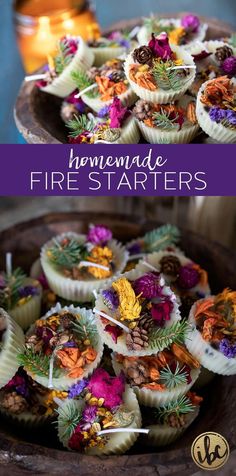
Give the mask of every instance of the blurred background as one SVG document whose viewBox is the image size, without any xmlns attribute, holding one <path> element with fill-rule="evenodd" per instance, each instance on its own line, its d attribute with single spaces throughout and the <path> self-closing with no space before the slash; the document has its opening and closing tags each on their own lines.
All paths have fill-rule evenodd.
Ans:
<svg viewBox="0 0 236 476">
<path fill-rule="evenodd" d="M 98 23 L 101 29 L 105 28 L 120 20 L 125 20 L 135 17 L 148 16 L 151 12 L 156 13 L 194 12 L 198 14 L 217 18 L 232 25 L 236 25 L 236 0 L 118 0 L 94 0 L 90 2 L 86 0 L 0 0 L 0 56 L 1 60 L 0 79 L 0 143 L 21 143 L 22 140 L 15 127 L 13 117 L 13 110 L 15 99 L 26 70 L 30 73 L 46 61 L 47 54 L 51 49 L 51 45 L 55 43 L 55 38 L 67 32 L 80 34 L 84 36 L 88 35 L 89 29 Z M 21 53 L 20 55 L 17 47 L 16 34 Z"/>
<path fill-rule="evenodd" d="M 118 213 L 133 217 L 135 216 L 140 217 L 144 220 L 155 220 L 165 223 L 169 223 L 200 233 L 206 238 L 220 243 L 236 252 L 236 197 L 118 197 L 29 197 L 0 197 L 0 231 L 9 227 L 14 224 L 38 217 L 51 212 L 79 211 L 84 212 L 106 212 L 114 214 Z"/>
</svg>

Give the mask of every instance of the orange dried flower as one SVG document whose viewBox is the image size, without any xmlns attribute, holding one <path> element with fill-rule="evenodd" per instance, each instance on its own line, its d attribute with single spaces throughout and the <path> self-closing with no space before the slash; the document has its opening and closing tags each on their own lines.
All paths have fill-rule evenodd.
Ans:
<svg viewBox="0 0 236 476">
<path fill-rule="evenodd" d="M 203 339 L 209 342 L 210 341 L 211 341 L 213 334 L 214 326 L 217 322 L 217 319 L 213 318 L 209 318 L 205 320 L 202 331 L 202 335 Z"/>
<path fill-rule="evenodd" d="M 199 396 L 194 392 L 189 392 L 188 391 L 187 396 L 190 400 L 192 404 L 198 406 L 203 400 L 203 398 Z"/>
<path fill-rule="evenodd" d="M 192 356 L 184 346 L 174 343 L 173 343 L 171 347 L 171 349 L 176 358 L 182 363 L 186 364 L 193 368 L 198 368 L 201 366 L 200 365 L 199 361 Z"/>
<path fill-rule="evenodd" d="M 142 387 L 145 388 L 152 390 L 159 391 L 160 391 L 160 392 L 165 390 L 166 388 L 164 384 L 160 384 L 154 382 L 147 384 L 143 384 Z"/>
<path fill-rule="evenodd" d="M 196 305 L 195 315 L 195 319 L 198 319 L 201 315 L 206 313 L 213 305 L 214 301 L 214 298 L 212 297 L 210 297 L 201 302 L 197 302 Z"/>
<path fill-rule="evenodd" d="M 61 366 L 64 368 L 70 369 L 74 368 L 81 354 L 78 348 L 65 348 L 67 349 L 57 351 L 57 356 L 58 358 L 61 362 Z"/>
<path fill-rule="evenodd" d="M 231 85 L 231 80 L 226 76 L 222 76 L 211 81 L 206 85 L 201 97 L 201 102 L 205 105 L 210 107 L 212 106 L 219 105 L 226 101 L 232 102 L 234 94 L 233 89 Z"/>
<path fill-rule="evenodd" d="M 83 352 L 82 353 L 82 354 L 85 358 L 88 363 L 92 362 L 96 359 L 97 353 L 95 349 L 91 347 L 89 347 Z"/>
<path fill-rule="evenodd" d="M 160 372 L 156 369 L 158 368 L 152 367 L 150 369 L 150 379 L 155 382 L 156 381 L 160 378 Z"/>
</svg>

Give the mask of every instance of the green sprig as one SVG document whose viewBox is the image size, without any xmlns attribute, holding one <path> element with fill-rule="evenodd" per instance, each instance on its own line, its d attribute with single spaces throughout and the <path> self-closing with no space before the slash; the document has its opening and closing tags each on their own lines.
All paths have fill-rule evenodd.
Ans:
<svg viewBox="0 0 236 476">
<path fill-rule="evenodd" d="M 158 87 L 164 90 L 170 90 L 177 91 L 182 88 L 181 87 L 181 79 L 179 74 L 179 70 L 171 69 L 174 65 L 174 63 L 167 62 L 161 61 L 156 61 L 153 66 L 153 70 L 152 70 L 155 81 Z M 183 68 L 184 70 L 184 65 Z"/>
<path fill-rule="evenodd" d="M 143 23 L 144 25 L 147 29 L 150 34 L 153 33 L 156 35 L 158 35 L 162 33 L 164 30 L 166 33 L 170 33 L 173 29 L 173 26 L 169 25 L 164 26 L 160 21 L 158 18 L 153 15 L 149 16 L 151 17 L 144 18 Z"/>
<path fill-rule="evenodd" d="M 153 327 L 150 332 L 149 336 L 149 340 L 151 348 L 158 352 L 162 351 L 164 348 L 168 348 L 173 343 L 179 343 L 179 344 L 183 343 L 186 333 L 189 328 L 189 323 L 185 320 L 181 321 L 178 321 L 171 326 L 166 328 L 161 328 Z"/>
<path fill-rule="evenodd" d="M 19 298 L 19 290 L 23 285 L 26 278 L 26 275 L 21 268 L 17 268 L 10 274 L 2 273 L 2 277 L 4 282 L 4 288 L 0 292 L 0 306 L 7 310 L 13 308 L 16 304 Z"/>
<path fill-rule="evenodd" d="M 45 355 L 41 352 L 37 353 L 31 348 L 25 348 L 25 349 L 24 353 L 21 353 L 17 355 L 17 359 L 20 367 L 21 366 L 22 366 L 32 373 L 42 377 L 48 377 L 49 373 L 50 360 L 50 356 Z M 60 371 L 59 370 L 54 368 L 53 375 L 53 377 L 58 377 Z"/>
<path fill-rule="evenodd" d="M 189 398 L 185 396 L 181 397 L 175 401 L 169 403 L 158 408 L 158 409 L 155 413 L 155 417 L 156 415 L 157 419 L 162 421 L 166 421 L 169 416 L 173 414 L 177 416 L 178 417 L 183 414 L 187 414 L 194 411 L 195 407 L 191 402 Z"/>
<path fill-rule="evenodd" d="M 158 127 L 164 130 L 172 130 L 177 128 L 175 127 L 179 127 L 179 126 L 177 122 L 179 115 L 177 112 L 175 117 L 171 119 L 170 112 L 168 112 L 161 108 L 161 111 L 159 112 L 155 112 L 153 115 L 154 124 Z"/>
<path fill-rule="evenodd" d="M 177 244 L 180 239 L 180 232 L 178 228 L 172 225 L 168 224 L 151 231 L 145 234 L 144 238 L 145 246 L 147 252 L 151 252 L 160 251 L 165 249 L 170 246 Z"/>
<path fill-rule="evenodd" d="M 73 330 L 77 337 L 82 341 L 89 340 L 92 345 L 95 347 L 98 341 L 97 336 L 97 327 L 95 323 L 95 319 L 93 318 L 89 319 L 81 315 L 80 315 L 79 319 L 75 322 L 73 326 Z"/>
<path fill-rule="evenodd" d="M 54 244 L 48 251 L 48 257 L 50 261 L 59 266 L 65 268 L 73 268 L 80 260 L 85 259 L 88 253 L 86 248 L 84 244 L 80 244 L 77 240 L 71 238 L 67 243 L 63 245 L 58 242 L 54 239 Z"/>
<path fill-rule="evenodd" d="M 70 49 L 66 41 L 60 40 L 57 44 L 57 50 L 58 52 L 54 59 L 55 69 L 55 70 L 57 74 L 61 74 L 64 70 L 70 63 L 73 59 L 74 55 L 70 53 Z"/>
<path fill-rule="evenodd" d="M 66 123 L 66 128 L 67 126 L 70 130 L 69 136 L 75 138 L 85 131 L 92 131 L 94 127 L 94 121 L 90 119 L 88 119 L 87 115 L 83 114 L 79 116 L 74 115 L 74 119 L 72 119 Z"/>
<path fill-rule="evenodd" d="M 85 72 L 81 71 L 76 71 L 78 72 L 72 72 L 71 76 L 76 86 L 79 91 L 82 91 L 90 86 L 92 86 L 94 83 L 88 76 Z M 93 98 L 97 97 L 98 95 L 98 89 L 96 88 L 93 89 L 85 93 L 88 97 Z"/>
<path fill-rule="evenodd" d="M 177 364 L 174 372 L 173 373 L 168 365 L 160 372 L 160 379 L 163 384 L 169 389 L 171 390 L 181 385 L 183 385 L 187 383 L 187 374 L 180 366 L 178 362 Z"/>
<path fill-rule="evenodd" d="M 68 441 L 79 423 L 82 417 L 82 410 L 79 406 L 78 401 L 70 400 L 62 406 L 58 408 L 57 413 L 58 411 L 58 430 L 60 434 L 60 437 L 65 443 L 67 446 Z"/>
</svg>

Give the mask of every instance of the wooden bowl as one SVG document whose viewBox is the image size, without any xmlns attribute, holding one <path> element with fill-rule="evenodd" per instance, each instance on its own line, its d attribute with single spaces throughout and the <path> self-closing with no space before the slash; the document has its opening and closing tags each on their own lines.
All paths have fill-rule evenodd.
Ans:
<svg viewBox="0 0 236 476">
<path fill-rule="evenodd" d="M 5 476 L 10 470 L 12 474 L 26 475 L 45 474 L 49 475 L 69 474 L 73 476 L 90 476 L 94 473 L 98 476 L 110 476 L 127 475 L 131 472 L 137 476 L 177 475 L 188 476 L 196 472 L 197 468 L 191 459 L 190 448 L 195 437 L 205 431 L 217 431 L 226 437 L 232 449 L 236 447 L 236 401 L 235 397 L 236 377 L 216 377 L 211 385 L 204 390 L 204 403 L 198 418 L 179 441 L 164 449 L 158 450 L 144 445 L 141 439 L 128 454 L 122 456 L 104 457 L 90 457 L 65 451 L 57 444 L 53 428 L 26 434 L 21 428 L 14 428 L 0 420 L 0 475 Z M 123 242 L 139 236 L 159 225 L 155 222 L 147 222 L 139 217 L 129 217 L 120 215 L 89 213 L 60 213 L 50 214 L 12 227 L 0 233 L 0 270 L 4 265 L 5 252 L 10 251 L 14 254 L 14 266 L 22 266 L 28 272 L 32 263 L 38 256 L 41 245 L 54 235 L 69 230 L 80 232 L 86 232 L 89 223 L 103 223 L 112 228 L 115 237 Z M 184 249 L 187 255 L 198 262 L 207 269 L 213 293 L 217 293 L 227 286 L 235 289 L 236 279 L 236 255 L 215 242 L 210 242 L 199 235 L 182 229 L 182 238 L 180 246 Z"/>
<path fill-rule="evenodd" d="M 33 82 L 27 83 L 24 82 L 19 92 L 14 111 L 15 121 L 18 129 L 28 143 L 37 143 L 58 144 L 67 142 L 67 133 L 65 125 L 60 117 L 60 111 L 62 100 L 56 97 L 42 92 L 37 88 Z M 220 21 L 213 18 L 200 17 L 202 21 L 208 23 L 209 27 L 207 35 L 207 39 L 213 39 L 227 37 L 234 31 L 232 27 Z M 137 18 L 132 20 L 119 22 L 111 26 L 104 34 L 116 29 L 123 29 L 132 28 L 141 23 L 141 19 Z M 159 14 L 160 17 L 170 18 L 182 16 L 184 13 L 178 14 Z M 203 133 L 198 139 L 198 143 L 205 137 Z"/>
</svg>

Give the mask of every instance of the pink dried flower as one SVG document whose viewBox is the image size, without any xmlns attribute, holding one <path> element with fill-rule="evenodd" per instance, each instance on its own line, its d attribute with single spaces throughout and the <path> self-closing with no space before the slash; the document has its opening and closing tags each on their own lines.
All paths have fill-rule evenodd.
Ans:
<svg viewBox="0 0 236 476">
<path fill-rule="evenodd" d="M 104 406 L 110 409 L 114 409 L 120 405 L 121 405 L 123 401 L 122 396 L 124 392 L 125 388 L 125 378 L 123 373 L 116 377 L 112 377 L 103 369 L 99 367 L 93 374 L 87 387 L 94 397 L 99 398 L 104 398 Z"/>
<path fill-rule="evenodd" d="M 135 291 L 136 295 L 138 295 L 142 293 L 142 297 L 147 299 L 151 299 L 162 295 L 162 288 L 160 285 L 160 273 L 150 272 L 149 272 L 137 279 L 133 282 L 133 288 Z"/>
<path fill-rule="evenodd" d="M 200 25 L 200 21 L 198 17 L 192 14 L 188 14 L 181 19 L 181 25 L 187 30 L 193 33 L 194 33 L 198 32 Z"/>
<path fill-rule="evenodd" d="M 165 33 L 161 33 L 160 35 L 155 38 L 155 34 L 152 34 L 152 38 L 149 43 L 148 45 L 151 50 L 152 50 L 153 54 L 156 58 L 160 58 L 165 61 L 172 59 L 173 53 L 170 47 L 169 42 L 168 35 Z"/>
<path fill-rule="evenodd" d="M 108 241 L 112 239 L 112 233 L 110 229 L 105 226 L 101 225 L 94 225 L 96 226 L 91 226 L 88 233 L 87 238 L 88 241 L 95 245 L 103 245 L 107 243 Z"/>
<path fill-rule="evenodd" d="M 110 334 L 112 338 L 112 339 L 116 344 L 117 342 L 118 337 L 122 335 L 123 333 L 122 329 L 120 327 L 109 324 L 107 325 L 106 325 L 104 330 Z"/>
<path fill-rule="evenodd" d="M 235 76 L 236 74 L 236 56 L 231 56 L 227 58 L 226 58 L 221 65 L 221 68 L 224 73 L 231 77 Z"/>
<path fill-rule="evenodd" d="M 127 116 L 128 110 L 128 108 L 123 106 L 121 100 L 117 97 L 115 97 L 110 107 L 109 113 L 110 121 L 110 127 L 113 128 L 120 128 L 122 125 Z"/>
<path fill-rule="evenodd" d="M 151 310 L 151 315 L 157 326 L 162 327 L 165 325 L 165 322 L 170 320 L 170 315 L 173 309 L 173 303 L 169 300 L 167 300 L 162 302 L 156 303 L 153 304 Z"/>
<path fill-rule="evenodd" d="M 179 275 L 177 281 L 177 285 L 181 288 L 186 289 L 190 289 L 195 287 L 199 282 L 200 276 L 199 277 L 199 273 L 190 263 L 190 265 L 182 266 L 179 270 Z"/>
</svg>

